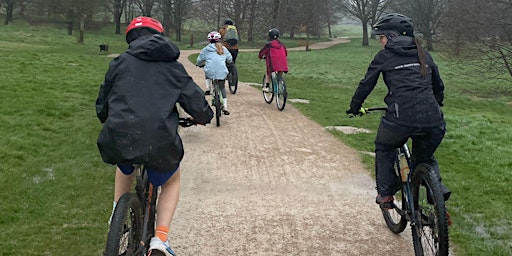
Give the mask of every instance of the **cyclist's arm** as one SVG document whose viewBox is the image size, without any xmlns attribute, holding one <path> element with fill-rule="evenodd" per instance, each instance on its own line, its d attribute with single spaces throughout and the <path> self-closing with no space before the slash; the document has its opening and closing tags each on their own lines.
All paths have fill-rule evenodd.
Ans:
<svg viewBox="0 0 512 256">
<path fill-rule="evenodd" d="M 430 65 L 432 69 L 432 80 L 433 92 L 437 102 L 438 102 L 439 106 L 443 106 L 444 104 L 444 90 L 445 86 L 440 76 L 438 66 L 432 61 Z"/>
<path fill-rule="evenodd" d="M 205 55 L 204 49 L 203 49 L 198 56 L 196 60 L 196 66 L 200 66 L 201 67 L 205 65 L 206 58 Z"/>
<path fill-rule="evenodd" d="M 266 44 L 260 51 L 258 55 L 258 58 L 263 59 L 261 58 L 266 57 L 267 53 L 269 50 L 269 44 Z"/>
<path fill-rule="evenodd" d="M 350 109 L 360 109 L 363 103 L 368 96 L 375 87 L 377 83 L 380 73 L 381 73 L 382 59 L 381 55 L 377 54 L 374 59 L 369 66 L 364 78 L 360 82 L 357 89 L 352 98 L 350 105 Z"/>
<path fill-rule="evenodd" d="M 188 74 L 181 64 L 180 64 L 175 76 L 179 80 L 177 81 L 181 86 L 181 92 L 179 97 L 178 102 L 185 112 L 187 112 L 197 123 L 201 124 L 205 124 L 210 123 L 210 121 L 213 117 L 213 112 L 204 97 L 204 93 L 202 89 L 198 86 Z"/>
<path fill-rule="evenodd" d="M 231 63 L 233 62 L 233 58 L 231 54 L 228 49 L 224 47 L 224 53 L 226 56 L 226 61 L 227 63 Z"/>
<path fill-rule="evenodd" d="M 112 61 L 109 66 L 109 69 L 106 74 L 104 82 L 101 84 L 96 102 L 96 112 L 97 116 L 101 123 L 105 122 L 108 116 L 108 95 L 109 95 L 112 88 L 112 84 L 114 65 L 115 61 Z"/>
</svg>

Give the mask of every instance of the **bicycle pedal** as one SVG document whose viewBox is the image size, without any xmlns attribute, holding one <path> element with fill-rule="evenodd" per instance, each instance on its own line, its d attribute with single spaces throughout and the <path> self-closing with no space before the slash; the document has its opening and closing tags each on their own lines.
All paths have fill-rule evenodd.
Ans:
<svg viewBox="0 0 512 256">
<path fill-rule="evenodd" d="M 380 208 L 383 210 L 393 210 L 395 207 L 396 209 L 396 207 L 393 202 L 387 202 L 385 203 L 379 204 Z"/>
</svg>

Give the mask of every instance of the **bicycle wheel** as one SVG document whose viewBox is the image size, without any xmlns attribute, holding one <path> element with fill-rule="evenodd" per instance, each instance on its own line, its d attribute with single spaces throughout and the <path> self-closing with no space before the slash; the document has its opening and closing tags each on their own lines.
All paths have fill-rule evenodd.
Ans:
<svg viewBox="0 0 512 256">
<path fill-rule="evenodd" d="M 219 82 L 215 81 L 216 85 L 215 83 L 214 101 L 215 110 L 216 124 L 217 127 L 220 126 L 221 107 L 221 101 L 220 92 L 221 94 L 219 87 L 217 83 Z"/>
<path fill-rule="evenodd" d="M 283 76 L 279 76 L 277 79 L 277 86 L 278 88 L 276 98 L 276 105 L 279 110 L 282 111 L 284 110 L 286 104 L 287 94 L 286 84 Z"/>
<path fill-rule="evenodd" d="M 236 65 L 233 63 L 229 64 L 228 65 L 228 69 L 229 71 L 227 79 L 228 80 L 229 88 L 231 94 L 235 94 L 237 90 L 238 80 L 238 75 Z"/>
<path fill-rule="evenodd" d="M 270 104 L 272 101 L 274 96 L 273 89 L 274 88 L 269 88 L 269 91 L 267 92 L 266 93 L 263 89 L 263 96 L 266 103 Z M 262 88 L 264 88 L 266 83 L 265 82 L 265 74 L 263 77 L 262 84 Z"/>
<path fill-rule="evenodd" d="M 402 189 L 395 194 L 395 199 L 394 204 L 395 208 L 391 209 L 381 209 L 383 216 L 387 226 L 392 232 L 397 234 L 403 232 L 407 225 L 407 221 L 405 217 L 406 205 L 406 199 Z"/>
<path fill-rule="evenodd" d="M 137 196 L 131 193 L 126 193 L 120 198 L 114 211 L 107 239 L 106 249 L 104 255 L 107 256 L 134 255 L 139 246 L 142 234 L 142 220 L 143 222 L 141 204 Z"/>
<path fill-rule="evenodd" d="M 412 233 L 415 255 L 435 255 L 444 256 L 449 254 L 449 247 L 448 226 L 446 214 L 446 209 L 443 196 L 441 192 L 439 179 L 430 166 L 426 164 L 421 164 L 415 168 L 412 179 L 412 189 L 414 200 L 416 218 L 416 222 L 412 229 Z"/>
<path fill-rule="evenodd" d="M 395 195 L 394 206 L 396 206 L 392 209 L 385 209 L 381 208 L 382 214 L 387 226 L 392 232 L 397 234 L 403 232 L 407 225 L 407 220 L 405 216 L 406 211 L 407 207 L 407 200 L 404 186 L 402 185 Z M 399 164 L 397 161 L 395 164 L 395 173 L 397 177 L 400 177 L 399 172 Z"/>
</svg>

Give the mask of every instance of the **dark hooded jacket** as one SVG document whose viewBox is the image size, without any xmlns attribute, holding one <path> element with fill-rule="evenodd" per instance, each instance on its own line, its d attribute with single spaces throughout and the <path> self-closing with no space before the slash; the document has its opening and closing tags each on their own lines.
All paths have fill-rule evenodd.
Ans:
<svg viewBox="0 0 512 256">
<path fill-rule="evenodd" d="M 179 119 L 176 102 L 199 123 L 206 124 L 212 119 L 213 113 L 204 97 L 204 93 L 187 73 L 182 64 L 177 61 L 180 53 L 178 48 L 162 35 L 153 35 L 140 37 L 131 42 L 127 51 L 111 61 L 96 102 L 96 110 L 98 118 L 104 123 L 98 138 L 97 143 L 103 161 L 113 164 L 144 164 L 151 169 L 162 172 L 170 172 L 177 169 L 184 153 L 181 139 L 177 132 Z"/>
<path fill-rule="evenodd" d="M 389 40 L 385 47 L 375 57 L 371 63 L 364 78 L 360 82 L 350 104 L 351 109 L 360 109 L 363 103 L 375 86 L 381 73 L 388 89 L 388 93 L 384 100 L 387 105 L 387 110 L 384 117 L 385 119 L 398 124 L 411 127 L 432 127 L 444 124 L 443 114 L 440 107 L 443 105 L 444 95 L 444 84 L 440 77 L 439 71 L 430 54 L 424 50 L 425 60 L 427 68 L 426 76 L 424 78 L 421 72 L 417 46 L 411 37 L 403 36 L 399 36 Z"/>
</svg>

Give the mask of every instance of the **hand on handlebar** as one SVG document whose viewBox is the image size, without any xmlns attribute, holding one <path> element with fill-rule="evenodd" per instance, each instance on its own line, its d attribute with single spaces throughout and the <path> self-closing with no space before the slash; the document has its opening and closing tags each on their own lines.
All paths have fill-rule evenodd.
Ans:
<svg viewBox="0 0 512 256">
<path fill-rule="evenodd" d="M 361 107 L 360 109 L 356 109 L 350 108 L 350 109 L 346 111 L 346 114 L 350 115 L 351 117 L 356 116 L 361 116 L 365 114 L 366 114 L 368 109 L 366 108 Z"/>
</svg>

